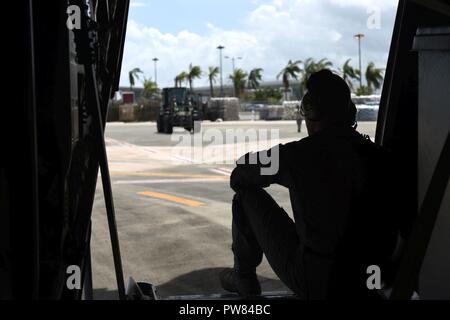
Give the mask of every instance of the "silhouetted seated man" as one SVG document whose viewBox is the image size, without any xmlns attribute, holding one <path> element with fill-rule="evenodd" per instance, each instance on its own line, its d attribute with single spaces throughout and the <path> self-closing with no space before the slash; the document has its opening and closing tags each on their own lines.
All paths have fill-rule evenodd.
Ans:
<svg viewBox="0 0 450 320">
<path fill-rule="evenodd" d="M 258 161 L 254 164 L 248 163 L 253 153 L 245 156 L 246 164 L 238 164 L 231 177 L 231 188 L 236 192 L 232 206 L 233 221 L 232 228 L 234 268 L 225 270 L 220 276 L 222 286 L 226 290 L 239 293 L 243 297 L 259 296 L 261 289 L 256 274 L 256 268 L 261 263 L 264 253 L 271 267 L 285 285 L 302 299 L 350 298 L 366 298 L 375 296 L 376 292 L 367 288 L 368 266 L 378 265 L 382 272 L 388 267 L 397 237 L 394 208 L 389 205 L 390 197 L 393 193 L 389 188 L 389 160 L 386 151 L 356 131 L 356 108 L 352 101 L 349 88 L 344 80 L 326 69 L 312 75 L 307 83 L 307 92 L 302 101 L 301 112 L 305 119 L 309 137 L 292 143 L 278 146 L 278 153 L 279 169 L 275 174 L 268 175 L 262 174 L 262 153 L 257 153 Z M 272 184 L 279 184 L 289 189 L 295 223 L 264 189 Z M 276 154 L 275 149 L 271 149 L 270 154 Z"/>
</svg>

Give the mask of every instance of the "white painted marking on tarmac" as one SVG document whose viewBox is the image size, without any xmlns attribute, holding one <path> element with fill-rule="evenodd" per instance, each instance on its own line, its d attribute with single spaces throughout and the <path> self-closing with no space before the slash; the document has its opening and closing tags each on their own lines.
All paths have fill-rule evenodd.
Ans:
<svg viewBox="0 0 450 320">
<path fill-rule="evenodd" d="M 217 168 L 213 169 L 210 169 L 211 172 L 217 173 L 222 175 L 229 176 L 231 175 L 232 170 L 230 170 L 223 168 Z"/>
<path fill-rule="evenodd" d="M 108 147 L 127 147 L 133 150 L 141 150 L 147 152 L 152 153 L 154 154 L 158 152 L 151 147 L 145 146 L 141 146 L 129 143 L 124 141 L 112 139 L 113 138 L 105 138 L 105 141 Z"/>
<path fill-rule="evenodd" d="M 217 169 L 231 174 L 233 170 L 234 169 L 226 168 L 220 167 L 222 168 L 217 168 Z"/>
<path fill-rule="evenodd" d="M 196 162 L 191 159 L 183 157 L 177 156 L 172 156 L 171 158 L 175 160 L 180 160 L 184 162 L 191 163 L 191 164 Z"/>
</svg>

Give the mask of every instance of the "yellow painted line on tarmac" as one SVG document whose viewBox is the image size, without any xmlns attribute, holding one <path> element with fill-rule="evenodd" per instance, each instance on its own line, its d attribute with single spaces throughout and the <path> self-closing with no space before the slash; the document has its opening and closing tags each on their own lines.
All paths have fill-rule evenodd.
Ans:
<svg viewBox="0 0 450 320">
<path fill-rule="evenodd" d="M 159 177 L 182 178 L 196 178 L 211 179 L 226 180 L 229 178 L 228 177 L 220 175 L 197 174 L 186 174 L 180 173 L 150 172 L 138 172 L 118 171 L 114 171 L 110 173 L 113 175 L 140 176 L 147 177 Z"/>
<path fill-rule="evenodd" d="M 193 207 L 198 207 L 206 205 L 205 203 L 193 200 L 180 197 L 173 196 L 168 194 L 166 194 L 150 191 L 146 191 L 142 192 L 138 192 L 139 195 L 147 196 L 153 198 L 166 200 L 177 203 L 182 204 Z"/>
</svg>

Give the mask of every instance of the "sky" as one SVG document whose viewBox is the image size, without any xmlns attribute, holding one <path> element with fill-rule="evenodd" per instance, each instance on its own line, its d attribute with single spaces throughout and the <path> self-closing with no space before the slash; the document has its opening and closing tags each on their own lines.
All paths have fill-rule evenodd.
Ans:
<svg viewBox="0 0 450 320">
<path fill-rule="evenodd" d="M 353 36 L 357 33 L 365 34 L 362 44 L 363 71 L 368 63 L 372 61 L 382 69 L 386 65 L 397 7 L 397 0 L 169 0 L 131 0 L 121 79 L 121 86 L 129 86 L 128 71 L 138 66 L 142 69 L 146 78 L 154 78 L 154 57 L 158 57 L 158 85 L 162 87 L 173 86 L 175 76 L 181 72 L 188 70 L 190 63 L 198 65 L 206 72 L 209 66 L 219 66 L 219 51 L 215 48 L 219 45 L 225 46 L 223 56 L 242 57 L 242 60 L 236 60 L 236 66 L 248 72 L 254 68 L 264 68 L 263 80 L 272 81 L 289 60 L 304 60 L 311 56 L 316 59 L 327 58 L 338 68 L 348 59 L 352 59 L 351 63 L 354 67 L 358 67 L 358 44 Z M 232 69 L 231 59 L 223 59 L 224 83 L 229 82 L 228 77 Z M 201 87 L 208 85 L 207 77 L 194 81 L 194 86 Z"/>
</svg>

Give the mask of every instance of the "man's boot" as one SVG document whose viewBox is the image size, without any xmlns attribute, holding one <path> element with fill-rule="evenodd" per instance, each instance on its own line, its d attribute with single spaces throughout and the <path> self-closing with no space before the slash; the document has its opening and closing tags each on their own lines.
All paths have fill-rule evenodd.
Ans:
<svg viewBox="0 0 450 320">
<path fill-rule="evenodd" d="M 220 279 L 222 287 L 229 292 L 233 292 L 238 293 L 241 297 L 246 298 L 250 298 L 255 297 L 261 295 L 261 289 L 260 284 L 257 278 L 256 272 L 243 274 L 236 271 L 232 268 L 224 269 L 220 274 Z"/>
</svg>

